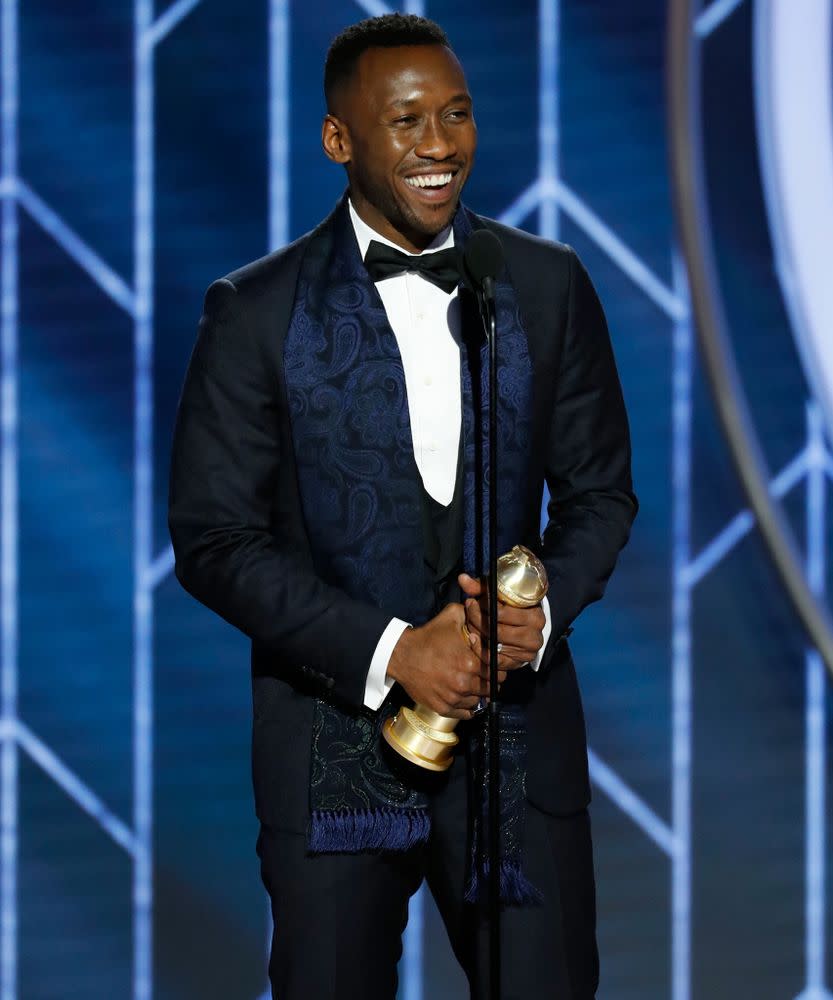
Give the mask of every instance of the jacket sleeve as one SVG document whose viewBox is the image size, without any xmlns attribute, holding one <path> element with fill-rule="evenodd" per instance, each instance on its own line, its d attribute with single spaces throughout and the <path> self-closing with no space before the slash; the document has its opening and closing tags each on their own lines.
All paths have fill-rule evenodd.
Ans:
<svg viewBox="0 0 833 1000">
<path fill-rule="evenodd" d="M 273 521 L 278 476 L 294 475 L 294 464 L 281 455 L 278 377 L 273 361 L 253 333 L 234 283 L 222 278 L 209 288 L 195 346 L 185 378 L 173 436 L 168 518 L 178 580 L 191 595 L 257 642 L 264 645 L 351 704 L 362 705 L 369 664 L 378 641 L 388 624 L 389 616 L 373 606 L 356 601 L 321 580 L 314 571 L 305 545 L 292 545 Z"/>
<path fill-rule="evenodd" d="M 548 595 L 552 616 L 552 636 L 547 651 L 550 655 L 569 630 L 572 622 L 586 606 L 602 597 L 619 552 L 626 543 L 638 507 L 631 480 L 631 450 L 628 422 L 604 313 L 592 283 L 574 251 L 570 250 L 569 287 L 565 333 L 548 437 L 545 473 L 550 495 L 547 524 L 543 534 L 541 555 L 551 584 Z"/>
</svg>

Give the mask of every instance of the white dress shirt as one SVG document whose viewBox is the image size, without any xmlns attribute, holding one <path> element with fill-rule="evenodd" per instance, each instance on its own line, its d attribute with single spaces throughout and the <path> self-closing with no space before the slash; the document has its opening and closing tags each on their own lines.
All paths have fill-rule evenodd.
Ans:
<svg viewBox="0 0 833 1000">
<path fill-rule="evenodd" d="M 398 345 L 404 370 L 415 461 L 427 493 L 446 507 L 452 501 L 456 479 L 462 416 L 460 362 L 458 342 L 459 308 L 457 288 L 448 294 L 416 272 L 406 272 L 375 282 Z M 395 646 L 408 623 L 394 617 L 381 636 L 371 661 L 366 682 L 364 703 L 370 710 L 379 708 L 394 682 L 387 677 L 387 666 Z M 402 251 L 397 245 L 375 231 L 360 218 L 350 202 L 349 211 L 362 259 L 371 241 L 375 240 Z M 453 230 L 449 227 L 435 238 L 424 252 L 429 253 L 454 246 Z M 544 645 L 530 665 L 537 671 L 551 630 L 549 606 L 546 597 L 541 604 L 545 614 Z"/>
</svg>

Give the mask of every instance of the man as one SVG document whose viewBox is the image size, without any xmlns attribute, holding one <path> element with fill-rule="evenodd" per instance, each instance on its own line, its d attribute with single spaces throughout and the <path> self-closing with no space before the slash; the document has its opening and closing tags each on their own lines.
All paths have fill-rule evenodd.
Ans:
<svg viewBox="0 0 833 1000">
<path fill-rule="evenodd" d="M 486 351 L 472 295 L 455 274 L 456 252 L 475 228 L 488 227 L 502 242 L 507 264 L 497 283 L 500 464 L 498 472 L 500 552 L 522 542 L 537 551 L 549 572 L 550 594 L 539 608 L 499 611 L 502 761 L 501 872 L 504 997 L 593 997 L 597 967 L 586 748 L 580 699 L 566 636 L 581 609 L 601 596 L 635 514 L 627 422 L 604 318 L 589 279 L 572 251 L 475 216 L 459 203 L 475 154 L 476 131 L 466 78 L 440 27 L 420 17 L 390 15 L 354 24 L 332 43 L 325 70 L 324 152 L 347 171 L 348 193 L 315 232 L 211 285 L 184 387 L 174 439 L 169 517 L 178 577 L 188 591 L 252 638 L 254 783 L 263 879 L 271 897 L 275 925 L 270 968 L 274 997 L 393 998 L 409 897 L 426 877 L 475 998 L 488 990 L 487 924 L 482 905 L 483 786 L 481 699 L 489 697 L 480 578 L 486 561 L 482 491 L 489 472 L 484 450 Z M 447 775 L 429 774 L 397 758 L 380 738 L 381 721 L 409 699 L 460 720 L 461 750 Z M 552 494 L 544 537 L 538 531 L 544 481 Z"/>
</svg>

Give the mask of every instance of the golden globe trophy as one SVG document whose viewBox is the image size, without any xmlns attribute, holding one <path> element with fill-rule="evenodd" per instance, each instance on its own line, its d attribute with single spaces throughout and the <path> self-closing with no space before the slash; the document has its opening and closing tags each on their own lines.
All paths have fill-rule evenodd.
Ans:
<svg viewBox="0 0 833 1000">
<path fill-rule="evenodd" d="M 452 749 L 460 742 L 454 730 L 459 720 L 443 716 L 418 703 L 412 708 L 404 707 L 384 723 L 383 734 L 388 744 L 403 757 L 422 768 L 434 771 L 445 771 L 453 761 Z M 530 608 L 540 603 L 548 589 L 546 570 L 536 555 L 525 546 L 518 545 L 497 559 L 497 589 L 501 603 L 520 608 Z"/>
</svg>

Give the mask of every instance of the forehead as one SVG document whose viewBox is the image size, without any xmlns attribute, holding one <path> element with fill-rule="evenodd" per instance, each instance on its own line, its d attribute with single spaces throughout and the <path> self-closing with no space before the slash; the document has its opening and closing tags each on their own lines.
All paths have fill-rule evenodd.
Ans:
<svg viewBox="0 0 833 1000">
<path fill-rule="evenodd" d="M 399 101 L 433 98 L 440 99 L 467 92 L 467 84 L 462 67 L 452 51 L 443 45 L 420 45 L 416 46 L 378 47 L 367 49 L 359 58 L 354 79 L 354 95 L 359 98 L 360 104 L 378 110 Z"/>
</svg>

